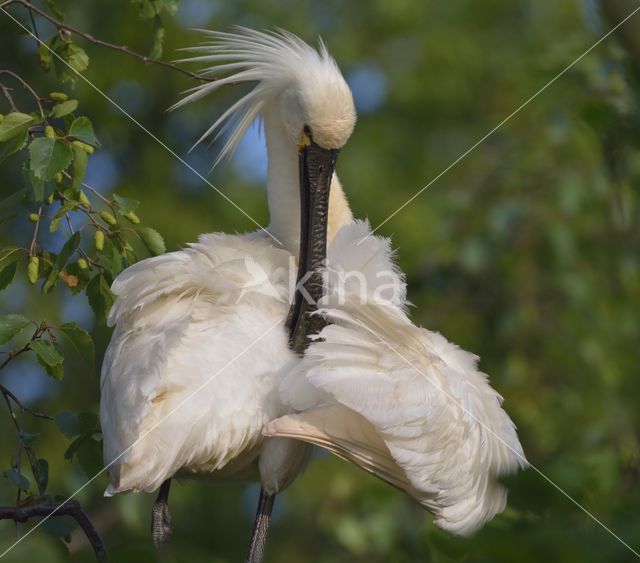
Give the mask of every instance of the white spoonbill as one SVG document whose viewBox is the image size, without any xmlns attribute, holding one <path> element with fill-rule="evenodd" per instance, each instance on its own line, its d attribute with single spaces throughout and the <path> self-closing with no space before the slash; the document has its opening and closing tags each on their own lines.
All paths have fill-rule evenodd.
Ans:
<svg viewBox="0 0 640 563">
<path fill-rule="evenodd" d="M 504 507 L 505 492 L 495 479 L 525 463 L 513 425 L 500 406 L 501 400 L 475 366 L 476 359 L 435 334 L 414 326 L 405 315 L 404 284 L 391 259 L 388 241 L 372 236 L 357 246 L 369 231 L 367 224 L 355 222 L 336 177 L 330 181 L 338 148 L 345 144 L 356 121 L 351 95 L 335 65 L 322 45 L 318 53 L 288 33 L 266 34 L 240 29 L 236 34 L 208 33 L 211 41 L 197 48 L 198 60 L 214 64 L 205 71 L 213 76 L 231 72 L 227 78 L 197 87 L 184 102 L 196 99 L 224 84 L 256 80 L 256 87 L 227 111 L 207 135 L 238 119 L 221 156 L 232 151 L 254 118 L 263 118 L 269 158 L 269 231 L 285 243 L 280 250 L 262 233 L 238 236 L 208 235 L 190 249 L 146 261 L 124 272 L 113 287 L 119 296 L 111 316 L 117 327 L 104 365 L 102 415 L 105 432 L 105 461 L 114 461 L 110 491 L 153 490 L 176 474 L 249 475 L 257 464 L 264 493 L 251 549 L 260 556 L 266 531 L 265 518 L 273 498 L 298 472 L 305 452 L 292 441 L 261 440 L 260 429 L 268 436 L 284 437 L 320 445 L 409 493 L 435 515 L 436 524 L 455 533 L 470 533 Z M 309 301 L 299 293 L 289 315 L 289 343 L 296 353 L 308 346 L 307 335 L 321 330 L 319 339 L 310 345 L 301 361 L 287 346 L 287 335 L 280 326 L 263 336 L 263 331 L 283 320 L 289 308 L 279 297 L 287 292 L 286 258 L 296 253 L 300 243 L 300 276 L 314 272 L 305 284 Z M 326 296 L 318 273 L 326 252 L 331 270 L 360 273 L 365 280 L 365 300 L 360 289 L 329 278 Z M 265 274 L 264 291 L 257 289 L 239 303 L 237 298 L 255 279 L 246 266 L 247 255 Z M 390 298 L 378 290 L 382 273 L 391 273 L 398 290 Z M 196 391 L 197 395 L 187 412 L 162 420 Z M 312 314 L 320 297 L 324 316 Z M 134 446 L 119 459 L 118 454 L 134 442 Z M 147 434 L 160 421 L 162 427 Z"/>
<path fill-rule="evenodd" d="M 313 216 L 327 219 L 330 233 L 337 232 L 326 249 L 327 239 L 322 229 L 309 230 L 303 221 L 302 232 L 309 232 L 309 247 L 317 250 L 316 259 L 327 254 L 325 293 L 320 301 L 322 315 L 311 315 L 313 325 L 295 333 L 294 348 L 299 352 L 307 348 L 309 332 L 318 332 L 300 362 L 293 362 L 287 376 L 278 383 L 282 402 L 293 412 L 266 425 L 265 436 L 294 438 L 325 448 L 409 493 L 434 515 L 436 524 L 450 532 L 468 535 L 505 508 L 506 491 L 496 479 L 527 465 L 513 423 L 501 407 L 502 399 L 489 385 L 487 376 L 477 369 L 477 357 L 458 348 L 438 334 L 413 325 L 406 314 L 405 283 L 393 261 L 389 241 L 372 235 L 367 223 L 354 222 L 342 190 L 338 199 L 315 198 Z M 245 68 L 247 57 L 255 57 L 252 38 L 258 34 L 249 32 L 241 50 L 221 51 L 218 44 L 196 48 L 202 55 L 191 60 L 213 63 L 205 72 Z M 305 308 L 307 315 L 315 310 L 317 304 L 298 295 L 291 314 Z M 252 103 L 258 112 L 262 102 L 258 96 L 250 100 L 248 95 L 243 103 Z M 319 271 L 318 260 L 300 269 L 304 272 Z M 324 294 L 317 277 L 311 283 L 316 295 Z M 194 98 L 206 94 L 211 85 L 197 87 Z M 230 83 L 242 79 L 242 71 L 227 78 Z M 328 100 L 323 112 L 328 110 L 338 100 Z M 316 140 L 314 129 L 309 131 L 309 138 Z"/>
<path fill-rule="evenodd" d="M 307 315 L 308 304 L 298 299 L 289 316 L 289 331 L 284 327 L 289 310 L 289 256 L 300 256 L 300 272 L 317 268 L 324 259 L 326 240 L 331 240 L 340 225 L 353 220 L 334 172 L 336 156 L 351 134 L 356 118 L 351 93 L 337 66 L 323 46 L 317 51 L 286 32 L 262 33 L 240 28 L 236 33 L 207 33 L 201 61 L 224 62 L 205 71 L 209 76 L 231 75 L 197 87 L 179 106 L 230 83 L 255 82 L 254 88 L 225 112 L 204 136 L 234 127 L 220 157 L 232 152 L 255 117 L 263 119 L 269 160 L 267 189 L 270 218 L 268 231 L 237 235 L 219 233 L 204 235 L 187 249 L 144 260 L 123 271 L 111 286 L 116 297 L 108 322 L 115 327 L 102 367 L 100 416 L 104 438 L 104 460 L 111 480 L 106 495 L 130 491 L 160 491 L 153 513 L 152 528 L 155 545 L 165 543 L 172 532 L 167 501 L 171 477 L 197 475 L 258 479 L 263 487 L 250 556 L 260 559 L 273 496 L 293 479 L 302 465 L 308 446 L 301 441 L 263 438 L 263 425 L 291 411 L 279 398 L 279 384 L 289 363 L 298 361 L 288 342 L 305 342 L 296 335 L 309 333 L 318 319 Z M 318 285 L 308 281 L 310 292 L 319 299 Z M 326 208 L 332 211 L 327 225 Z"/>
</svg>

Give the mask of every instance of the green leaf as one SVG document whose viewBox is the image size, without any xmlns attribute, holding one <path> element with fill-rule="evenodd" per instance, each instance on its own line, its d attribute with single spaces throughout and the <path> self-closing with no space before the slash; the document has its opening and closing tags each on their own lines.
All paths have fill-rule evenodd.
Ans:
<svg viewBox="0 0 640 563">
<path fill-rule="evenodd" d="M 34 119 L 32 116 L 18 112 L 13 112 L 6 115 L 0 124 L 0 142 L 3 142 L 23 133 L 28 130 L 29 126 L 33 123 Z"/>
<path fill-rule="evenodd" d="M 52 192 L 55 186 L 55 182 L 52 180 L 46 182 L 36 177 L 31 169 L 29 159 L 22 165 L 22 170 L 25 187 L 24 200 L 30 203 L 42 203 Z"/>
<path fill-rule="evenodd" d="M 82 412 L 78 414 L 78 429 L 80 433 L 85 434 L 93 434 L 99 431 L 99 418 L 95 413 L 91 412 Z"/>
<path fill-rule="evenodd" d="M 5 344 L 24 329 L 24 328 L 30 324 L 30 320 L 23 316 L 18 314 L 9 314 L 0 317 L 0 344 Z"/>
<path fill-rule="evenodd" d="M 69 129 L 68 134 L 76 139 L 93 146 L 99 147 L 100 143 L 95 135 L 92 123 L 86 116 L 80 116 L 73 121 Z"/>
<path fill-rule="evenodd" d="M 55 232 L 58 228 L 60 222 L 65 215 L 79 205 L 77 202 L 68 202 L 62 205 L 54 217 L 51 221 L 49 226 L 49 230 L 51 233 Z"/>
<path fill-rule="evenodd" d="M 152 40 L 152 46 L 149 55 L 152 58 L 158 59 L 162 57 L 163 51 L 163 46 L 165 34 L 165 30 L 162 24 L 162 20 L 158 15 L 154 19 L 154 26 Z"/>
<path fill-rule="evenodd" d="M 35 433 L 19 432 L 18 435 L 19 439 L 26 445 L 31 445 L 40 434 L 39 433 Z"/>
<path fill-rule="evenodd" d="M 62 20 L 64 19 L 64 15 L 62 11 L 57 7 L 55 0 L 45 0 L 45 2 L 52 13 L 58 20 Z"/>
<path fill-rule="evenodd" d="M 93 341 L 89 333 L 83 329 L 74 322 L 62 324 L 59 328 L 60 330 L 74 347 L 82 358 L 88 365 L 93 366 L 95 359 L 95 354 Z"/>
<path fill-rule="evenodd" d="M 158 4 L 152 0 L 131 0 L 132 4 L 137 7 L 138 11 L 138 16 L 140 20 L 150 19 L 156 16 L 160 10 L 162 6 Z"/>
<path fill-rule="evenodd" d="M 45 281 L 42 287 L 42 292 L 45 294 L 49 293 L 55 286 L 59 278 L 58 276 L 59 270 L 55 266 L 50 268 L 49 272 Z"/>
<path fill-rule="evenodd" d="M 63 363 L 64 358 L 58 351 L 53 343 L 47 340 L 38 339 L 31 342 L 30 347 L 37 355 L 39 359 L 47 365 L 52 367 L 57 366 Z"/>
<path fill-rule="evenodd" d="M 87 439 L 87 435 L 82 435 L 71 442 L 64 454 L 64 459 L 72 460 L 81 446 L 83 441 Z"/>
<path fill-rule="evenodd" d="M 39 203 L 43 202 L 45 198 L 46 188 L 46 182 L 35 177 L 33 172 L 29 167 L 26 171 L 27 178 L 32 190 L 33 200 L 34 202 Z"/>
<path fill-rule="evenodd" d="M 17 468 L 12 468 L 5 472 L 4 471 L 4 476 L 8 478 L 16 487 L 26 492 L 28 492 L 30 488 L 31 484 L 28 478 L 22 474 Z"/>
<path fill-rule="evenodd" d="M 45 492 L 48 485 L 49 465 L 46 459 L 37 459 L 35 466 L 37 471 L 37 475 L 35 477 L 40 489 L 41 494 Z"/>
<path fill-rule="evenodd" d="M 40 43 L 38 47 L 39 61 L 41 67 L 45 72 L 49 71 L 51 67 L 52 57 L 51 51 L 48 49 L 44 43 Z"/>
<path fill-rule="evenodd" d="M 68 144 L 62 140 L 58 139 L 54 140 L 46 137 L 42 137 L 35 140 L 29 145 L 30 159 L 30 167 L 36 178 L 47 181 L 52 178 L 59 172 L 65 169 L 70 163 L 72 159 L 72 151 Z"/>
<path fill-rule="evenodd" d="M 28 131 L 24 130 L 22 133 L 14 136 L 8 141 L 0 145 L 0 164 L 10 156 L 21 150 L 26 146 L 28 139 Z"/>
<path fill-rule="evenodd" d="M 7 197 L 0 201 L 0 212 L 3 213 L 7 210 L 22 204 L 26 201 L 27 189 L 23 187 L 13 193 Z"/>
<path fill-rule="evenodd" d="M 54 420 L 60 431 L 68 438 L 72 438 L 80 433 L 78 427 L 78 418 L 76 414 L 67 411 L 63 411 L 58 413 L 54 416 Z"/>
<path fill-rule="evenodd" d="M 63 542 L 68 543 L 71 541 L 71 534 L 78 526 L 77 520 L 71 516 L 63 515 L 65 516 L 55 515 L 57 517 L 42 519 L 39 523 L 39 528 L 51 536 L 61 539 Z"/>
<path fill-rule="evenodd" d="M 166 249 L 164 241 L 161 235 L 154 229 L 147 227 L 137 228 L 137 233 L 149 252 L 153 255 L 159 255 L 164 253 Z"/>
<path fill-rule="evenodd" d="M 71 99 L 57 104 L 53 107 L 50 113 L 50 118 L 59 118 L 69 114 L 76 110 L 78 106 L 78 100 Z"/>
<path fill-rule="evenodd" d="M 103 467 L 103 453 L 102 442 L 95 439 L 90 435 L 80 446 L 77 453 L 77 458 L 83 470 L 88 478 L 92 478 L 102 471 Z"/>
<path fill-rule="evenodd" d="M 0 213 L 5 216 L 9 215 L 7 212 L 17 206 L 24 204 L 26 200 L 27 190 L 26 188 L 20 188 L 19 190 L 14 192 L 9 196 L 4 198 L 0 203 Z M 0 256 L 0 261 L 4 259 L 4 258 Z M 3 253 L 8 247 L 2 250 Z M 18 248 L 14 246 L 13 248 Z"/>
<path fill-rule="evenodd" d="M 96 440 L 94 436 L 99 430 L 99 420 L 96 414 L 89 412 L 79 413 L 77 416 L 71 413 L 66 412 L 57 414 L 55 419 L 62 432 L 69 438 L 77 436 L 68 447 L 64 454 L 65 459 L 72 460 L 76 455 L 81 466 L 88 476 L 92 477 L 103 469 L 102 454 L 102 444 L 100 440 Z"/>
<path fill-rule="evenodd" d="M 0 291 L 1 291 L 8 287 L 12 282 L 16 272 L 17 268 L 17 262 L 13 262 L 4 268 L 0 271 Z"/>
<path fill-rule="evenodd" d="M 119 251 L 118 247 L 116 245 L 112 245 L 112 259 L 110 264 L 110 268 L 111 272 L 115 275 L 119 274 L 123 268 L 123 263 L 122 256 Z"/>
<path fill-rule="evenodd" d="M 58 269 L 63 269 L 69 260 L 74 254 L 78 248 L 80 244 L 81 240 L 81 236 L 80 232 L 76 232 L 67 240 L 61 250 L 56 259 L 56 265 Z"/>
<path fill-rule="evenodd" d="M 178 10 L 179 0 L 161 0 L 161 2 L 164 8 L 169 14 L 169 15 L 174 16 L 177 12 Z"/>
<path fill-rule="evenodd" d="M 57 74 L 62 82 L 72 82 L 76 79 L 77 75 L 71 68 L 80 73 L 87 69 L 89 64 L 89 58 L 84 50 L 76 44 L 62 40 L 56 35 L 51 43 L 54 50 L 62 59 L 68 63 L 69 67 L 57 58 L 53 59 Z"/>
<path fill-rule="evenodd" d="M 113 197 L 118 206 L 119 210 L 123 215 L 137 209 L 140 203 L 138 200 L 122 197 L 114 193 Z"/>
<path fill-rule="evenodd" d="M 87 286 L 86 291 L 89 303 L 97 317 L 98 322 L 105 323 L 106 319 L 114 301 L 114 297 L 106 280 L 101 274 L 96 274 L 91 280 Z"/>
<path fill-rule="evenodd" d="M 6 265 L 13 262 L 18 259 L 19 259 L 20 255 L 21 248 L 14 245 L 10 245 L 5 247 L 0 250 L 0 265 Z"/>
<path fill-rule="evenodd" d="M 48 366 L 38 355 L 37 359 L 38 363 L 44 368 L 48 376 L 60 382 L 64 377 L 64 369 L 63 364 L 59 364 L 54 366 Z"/>
<path fill-rule="evenodd" d="M 85 150 L 73 144 L 72 149 L 73 153 L 72 174 L 72 187 L 77 188 L 81 185 L 85 178 L 88 159 L 88 155 Z"/>
<path fill-rule="evenodd" d="M 84 49 L 73 43 L 67 43 L 65 48 L 61 49 L 61 54 L 63 57 L 71 67 L 79 72 L 81 72 L 87 69 L 89 64 L 89 58 Z"/>
</svg>

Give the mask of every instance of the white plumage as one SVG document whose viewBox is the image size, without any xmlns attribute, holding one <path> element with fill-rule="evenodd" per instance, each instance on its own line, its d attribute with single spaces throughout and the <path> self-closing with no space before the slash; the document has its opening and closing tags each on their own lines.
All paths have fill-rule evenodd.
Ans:
<svg viewBox="0 0 640 563">
<path fill-rule="evenodd" d="M 243 235 L 207 234 L 188 249 L 141 261 L 123 272 L 112 285 L 116 300 L 108 321 L 115 328 L 102 369 L 101 419 L 104 436 L 104 455 L 111 481 L 106 494 L 127 491 L 152 491 L 173 474 L 205 474 L 259 477 L 265 489 L 274 494 L 297 474 L 308 448 L 304 443 L 281 439 L 264 441 L 261 431 L 265 423 L 287 412 L 276 394 L 283 366 L 297 358 L 289 349 L 284 323 L 288 311 L 289 257 L 298 255 L 300 222 L 298 148 L 305 123 L 313 126 L 319 140 L 339 148 L 348 139 L 356 120 L 350 90 L 326 49 L 315 50 L 288 33 L 268 34 L 243 29 L 236 34 L 206 32 L 207 44 L 194 50 L 205 51 L 204 60 L 227 61 L 204 72 L 214 77 L 232 71 L 229 76 L 197 87 L 179 106 L 228 83 L 255 82 L 255 87 L 237 102 L 204 134 L 228 132 L 230 136 L 220 156 L 232 153 L 249 125 L 258 115 L 264 120 L 269 156 L 268 192 L 271 221 L 267 231 Z M 331 196 L 334 222 L 352 219 L 336 177 Z M 340 125 L 322 138 L 322 132 L 332 120 Z M 316 79 L 312 85 L 302 75 Z M 328 107 L 327 100 L 340 101 Z M 330 238 L 336 229 L 330 226 Z"/>
<path fill-rule="evenodd" d="M 220 156 L 231 153 L 254 118 L 263 118 L 269 158 L 269 232 L 283 243 L 279 248 L 266 234 L 206 235 L 185 250 L 142 261 L 123 272 L 112 286 L 117 298 L 109 319 L 115 330 L 103 365 L 101 415 L 107 464 L 111 463 L 109 493 L 155 489 L 174 474 L 230 474 L 258 479 L 273 494 L 288 484 L 301 468 L 308 443 L 319 445 L 407 492 L 432 513 L 438 526 L 455 533 L 469 534 L 505 507 L 506 492 L 495 478 L 527 465 L 512 422 L 500 406 L 502 399 L 490 386 L 486 375 L 477 370 L 477 358 L 449 343 L 440 335 L 415 326 L 407 317 L 404 279 L 394 263 L 388 240 L 371 235 L 368 223 L 354 221 L 336 175 L 332 179 L 328 221 L 328 289 L 320 311 L 330 321 L 300 359 L 289 350 L 284 323 L 289 307 L 290 257 L 297 256 L 300 233 L 298 149 L 307 125 L 315 141 L 326 148 L 339 148 L 348 140 L 356 120 L 350 90 L 322 44 L 318 52 L 287 32 L 264 33 L 240 29 L 235 33 L 210 33 L 193 60 L 214 64 L 204 71 L 211 76 L 232 72 L 228 77 L 197 87 L 181 104 L 202 97 L 224 84 L 252 81 L 258 85 L 230 108 L 205 134 L 230 133 Z"/>
<path fill-rule="evenodd" d="M 188 249 L 145 260 L 129 268 L 112 285 L 117 298 L 108 320 L 115 328 L 104 362 L 102 384 L 101 418 L 105 441 L 105 463 L 116 461 L 109 469 L 111 482 L 108 493 L 130 490 L 154 491 L 166 479 L 177 473 L 208 473 L 226 468 L 227 472 L 256 472 L 252 465 L 259 455 L 262 426 L 284 411 L 274 391 L 279 369 L 296 358 L 289 350 L 282 323 L 288 309 L 284 295 L 274 296 L 268 292 L 276 288 L 286 291 L 288 279 L 288 252 L 273 247 L 265 235 L 206 235 Z M 247 266 L 247 256 L 267 275 L 272 284 L 255 285 L 255 276 Z M 133 443 L 133 448 L 117 459 Z"/>
<path fill-rule="evenodd" d="M 450 343 L 439 334 L 417 327 L 408 319 L 404 310 L 404 281 L 394 265 L 388 240 L 371 235 L 368 223 L 354 222 L 342 228 L 328 249 L 328 267 L 333 272 L 364 272 L 364 278 L 330 288 L 322 312 L 331 321 L 280 385 L 283 398 L 298 414 L 286 416 L 267 424 L 265 435 L 298 438 L 323 447 L 404 490 L 434 514 L 436 524 L 451 532 L 467 535 L 505 508 L 506 491 L 494 478 L 525 466 L 526 462 L 512 422 L 501 407 L 502 398 L 490 387 L 487 376 L 477 370 L 478 358 Z M 388 286 L 390 276 L 395 276 L 396 291 L 387 297 L 377 291 L 383 283 Z M 387 273 L 383 280 L 377 276 L 381 271 Z"/>
</svg>

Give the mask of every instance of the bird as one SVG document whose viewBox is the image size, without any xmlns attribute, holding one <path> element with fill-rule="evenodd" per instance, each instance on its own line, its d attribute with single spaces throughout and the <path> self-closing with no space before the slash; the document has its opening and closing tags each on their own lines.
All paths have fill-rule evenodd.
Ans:
<svg viewBox="0 0 640 563">
<path fill-rule="evenodd" d="M 181 250 L 142 260 L 121 272 L 110 287 L 116 297 L 107 321 L 114 329 L 102 364 L 100 415 L 109 480 L 105 494 L 160 490 L 152 511 L 152 539 L 158 548 L 168 542 L 173 530 L 167 501 L 172 477 L 234 478 L 260 481 L 261 493 L 248 560 L 260 560 L 274 495 L 287 486 L 301 469 L 310 449 L 303 441 L 263 436 L 264 424 L 289 412 L 278 396 L 279 382 L 307 342 L 296 333 L 305 334 L 319 321 L 307 314 L 307 304 L 298 298 L 290 307 L 289 286 L 324 257 L 308 244 L 313 239 L 331 240 L 340 225 L 353 220 L 334 169 L 338 153 L 350 136 L 357 119 L 352 94 L 338 67 L 322 43 L 317 50 L 286 31 L 260 32 L 239 28 L 232 32 L 204 32 L 204 43 L 188 50 L 199 53 L 190 59 L 215 62 L 203 75 L 217 79 L 200 85 L 174 106 L 174 110 L 228 84 L 253 83 L 253 88 L 230 107 L 202 136 L 228 135 L 218 159 L 231 155 L 252 121 L 262 119 L 269 161 L 267 187 L 270 222 L 267 228 L 244 234 L 211 233 Z M 331 209 L 331 220 L 316 215 L 318 199 Z M 313 293 L 319 290 L 313 277 L 301 283 Z M 292 258 L 298 268 L 290 268 Z"/>
<path fill-rule="evenodd" d="M 171 477 L 188 475 L 257 478 L 262 486 L 248 560 L 261 559 L 273 497 L 293 481 L 307 461 L 310 446 L 320 446 L 404 491 L 434 515 L 435 524 L 454 534 L 469 535 L 505 508 L 506 491 L 497 478 L 528 466 L 514 425 L 502 407 L 502 399 L 477 366 L 478 358 L 410 320 L 404 275 L 397 266 L 390 240 L 374 234 L 368 222 L 355 219 L 335 170 L 337 158 L 355 128 L 356 114 L 351 91 L 323 42 L 315 49 L 284 29 L 264 32 L 238 27 L 232 32 L 205 31 L 205 42 L 187 50 L 194 54 L 184 61 L 209 64 L 200 74 L 216 80 L 197 85 L 174 108 L 194 102 L 229 84 L 255 83 L 253 88 L 230 107 L 200 138 L 227 137 L 216 163 L 232 154 L 253 120 L 262 119 L 268 154 L 267 186 L 270 220 L 268 229 L 243 235 L 211 234 L 182 251 L 148 259 L 125 270 L 114 282 L 115 303 L 108 321 L 116 327 L 103 364 L 101 413 L 110 483 L 107 493 L 160 490 L 154 522 L 159 522 L 156 541 L 162 544 L 168 534 L 166 498 Z M 178 417 L 166 417 L 187 398 L 190 408 Z M 298 271 L 286 267 L 292 256 Z M 241 361 L 225 365 L 242 352 Z M 260 336 L 247 352 L 243 347 Z"/>
</svg>

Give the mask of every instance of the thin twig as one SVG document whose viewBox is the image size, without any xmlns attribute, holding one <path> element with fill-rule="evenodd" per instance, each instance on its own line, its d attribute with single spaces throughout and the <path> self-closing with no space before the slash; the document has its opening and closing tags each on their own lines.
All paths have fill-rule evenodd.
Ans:
<svg viewBox="0 0 640 563">
<path fill-rule="evenodd" d="M 3 95 L 7 100 L 9 104 L 10 108 L 12 112 L 17 112 L 19 111 L 11 95 L 11 89 L 5 86 L 4 84 L 0 83 L 0 90 L 2 91 Z"/>
<path fill-rule="evenodd" d="M 32 8 L 28 8 L 30 18 L 33 28 L 33 32 L 36 38 L 36 47 L 39 48 L 40 38 L 37 28 Z"/>
<path fill-rule="evenodd" d="M 0 370 L 4 368 L 8 363 L 16 357 L 24 352 L 25 352 L 30 349 L 30 342 L 32 341 L 30 341 L 26 344 L 20 349 L 8 352 L 7 357 L 4 362 L 0 365 Z"/>
<path fill-rule="evenodd" d="M 16 439 L 17 449 L 16 453 L 15 466 L 19 473 L 20 472 L 21 462 L 21 456 L 23 448 L 23 442 L 21 434 L 18 432 L 16 435 Z M 21 505 L 22 490 L 19 486 L 17 489 L 15 504 L 17 506 Z M 15 532 L 17 539 L 20 535 L 20 522 L 14 522 L 15 528 Z"/>
<path fill-rule="evenodd" d="M 2 384 L 0 384 L 0 391 L 5 397 L 9 398 L 14 401 L 19 408 L 23 411 L 34 417 L 41 418 L 49 420 L 54 420 L 53 417 L 41 412 L 35 411 L 25 405 L 6 387 Z"/>
<path fill-rule="evenodd" d="M 112 231 L 104 227 L 96 221 L 92 214 L 98 214 L 98 212 L 92 211 L 85 208 L 80 204 L 76 206 L 73 210 L 75 211 L 79 211 L 85 214 L 92 224 L 96 229 L 101 230 L 107 235 Z M 60 198 L 62 205 L 66 202 L 72 202 L 58 187 L 57 193 Z"/>
<path fill-rule="evenodd" d="M 99 198 L 111 208 L 113 209 L 114 207 L 112 203 L 94 188 L 83 181 L 81 184 L 82 187 L 91 191 L 95 195 Z M 65 176 L 68 180 L 72 180 L 72 175 L 67 172 L 63 170 L 63 176 Z"/>
<path fill-rule="evenodd" d="M 43 495 L 45 492 L 39 466 L 37 457 L 33 448 L 24 441 L 25 432 L 23 422 L 24 414 L 27 413 L 35 417 L 53 420 L 50 416 L 34 411 L 26 406 L 7 388 L 0 383 L 0 392 L 7 406 L 10 417 L 16 429 L 18 443 L 18 447 L 15 458 L 14 465 L 15 469 L 20 473 L 21 459 L 21 454 L 23 450 L 26 454 L 30 468 L 37 485 L 39 494 Z M 9 352 L 8 357 L 2 365 L 0 369 L 4 367 L 14 358 L 30 349 L 30 344 L 35 340 L 39 339 L 50 328 L 41 323 L 36 329 L 30 340 L 20 349 Z M 19 420 L 11 402 L 13 400 L 20 410 L 20 418 Z M 20 501 L 20 489 L 16 498 L 16 504 L 18 505 Z M 16 534 L 19 531 L 16 520 Z"/>
<path fill-rule="evenodd" d="M 38 490 L 40 495 L 45 494 L 41 484 L 41 479 L 36 457 L 33 449 L 25 443 L 21 436 L 25 433 L 24 428 L 17 416 L 9 400 L 8 395 L 3 393 L 3 397 L 6 403 L 12 420 L 16 429 L 18 441 L 18 450 L 16 454 L 14 467 L 19 473 L 21 464 L 20 459 L 21 452 L 24 451 L 27 455 L 28 461 L 33 475 L 38 485 Z M 17 495 L 17 501 L 18 503 L 21 495 Z M 21 410 L 21 415 L 24 413 Z"/>
<path fill-rule="evenodd" d="M 45 115 L 40 101 L 40 98 L 30 85 L 20 76 L 14 72 L 10 70 L 6 69 L 0 69 L 0 75 L 5 74 L 11 76 L 21 84 L 23 88 L 24 88 L 30 92 L 36 101 L 41 115 L 44 119 Z"/>
<path fill-rule="evenodd" d="M 36 248 L 37 240 L 37 236 L 39 231 L 40 221 L 42 213 L 42 204 L 38 209 L 37 214 L 38 218 L 34 228 L 34 232 L 32 240 L 29 251 L 30 256 L 33 256 Z"/>
<path fill-rule="evenodd" d="M 9 390 L 6 386 L 0 383 L 0 392 L 3 396 L 9 408 L 11 417 L 17 425 L 17 421 L 9 400 L 10 398 L 19 407 L 21 411 L 25 412 L 35 417 L 44 419 L 53 420 L 53 417 L 31 409 L 25 405 L 18 399 L 14 393 Z M 6 351 L 7 357 L 0 365 L 0 370 L 2 369 L 10 362 L 18 356 L 30 349 L 31 342 L 41 337 L 47 327 L 42 326 L 38 326 L 29 341 L 20 348 L 7 352 Z M 21 430 L 18 424 L 17 429 Z"/>
<path fill-rule="evenodd" d="M 70 516 L 74 518 L 82 529 L 90 543 L 92 547 L 96 557 L 99 561 L 104 560 L 106 554 L 106 550 L 102 539 L 98 531 L 96 530 L 91 521 L 78 502 L 72 500 L 61 503 L 43 502 L 21 506 L 11 507 L 0 507 L 0 520 L 5 519 L 9 519 L 18 522 L 25 522 L 32 518 L 55 516 Z"/>
<path fill-rule="evenodd" d="M 152 58 L 138 53 L 123 45 L 118 45 L 101 40 L 92 35 L 60 21 L 43 11 L 26 0 L 8 0 L 0 5 L 0 10 L 12 4 L 19 4 L 35 12 L 53 24 L 60 30 L 65 30 L 79 36 L 92 43 L 98 45 L 111 49 L 122 52 L 143 62 L 159 65 L 168 68 L 172 69 L 182 74 L 203 82 L 210 82 L 216 80 L 187 70 L 166 61 Z"/>
<path fill-rule="evenodd" d="M 9 412 L 11 418 L 18 433 L 22 431 L 21 427 L 17 419 L 17 416 L 10 402 L 9 398 L 6 393 L 5 395 L 3 392 L 3 397 L 7 405 Z"/>
<path fill-rule="evenodd" d="M 69 214 L 66 214 L 65 217 L 65 218 L 69 231 L 71 237 L 75 233 Z"/>
<path fill-rule="evenodd" d="M 96 189 L 82 181 L 81 186 L 89 190 L 95 195 L 99 198 L 110 207 L 113 208 L 113 204 L 106 198 L 101 194 Z"/>
</svg>

